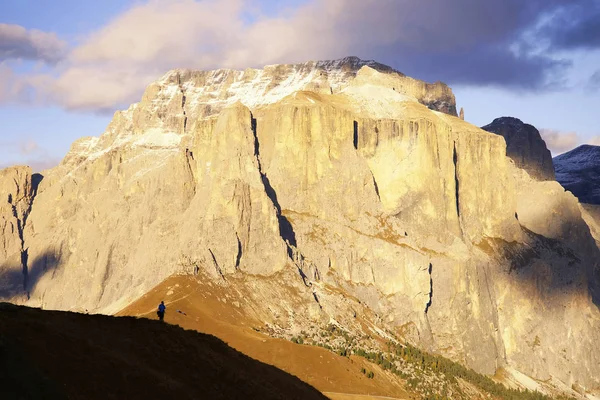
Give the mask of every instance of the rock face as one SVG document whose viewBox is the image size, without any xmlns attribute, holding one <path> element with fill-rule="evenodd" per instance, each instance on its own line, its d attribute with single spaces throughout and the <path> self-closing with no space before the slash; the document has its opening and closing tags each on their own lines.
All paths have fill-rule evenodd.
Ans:
<svg viewBox="0 0 600 400">
<path fill-rule="evenodd" d="M 506 139 L 507 154 L 515 163 L 517 167 L 521 168 L 528 172 L 531 177 L 537 180 L 544 181 L 550 181 L 555 179 L 554 167 L 553 167 L 551 154 L 541 136 L 539 132 L 534 126 L 527 124 L 516 118 L 508 117 L 496 118 L 492 123 L 481 128 L 485 130 L 502 136 Z"/>
<path fill-rule="evenodd" d="M 284 279 L 293 271 L 306 288 L 295 295 L 315 302 L 313 308 L 293 308 L 294 298 L 265 297 L 256 313 L 271 314 L 278 329 L 290 329 L 297 320 L 307 324 L 336 323 L 349 331 L 411 341 L 488 374 L 508 365 L 540 380 L 557 379 L 590 387 L 600 387 L 600 353 L 592 351 L 600 340 L 599 250 L 575 198 L 554 182 L 537 182 L 507 159 L 505 138 L 484 131 L 456 117 L 454 97 L 445 85 L 419 82 L 373 62 L 346 60 L 267 67 L 263 70 L 231 71 L 172 71 L 148 88 L 141 102 L 117 114 L 101 138 L 86 138 L 76 142 L 62 164 L 49 172 L 41 184 L 24 231 L 24 247 L 29 249 L 29 270 L 39 271 L 37 280 L 26 285 L 31 299 L 15 298 L 11 301 L 55 309 L 117 312 L 170 275 L 205 270 L 215 281 L 242 276 L 265 277 L 269 287 L 288 286 Z M 356 310 L 347 302 L 328 303 L 334 292 L 355 299 L 377 317 L 356 327 Z"/>
<path fill-rule="evenodd" d="M 600 205 L 600 146 L 586 145 L 582 145 L 575 149 L 553 158 L 557 181 L 567 190 L 573 193 L 582 203 L 593 204 Z"/>
<path fill-rule="evenodd" d="M 19 295 L 26 294 L 26 289 L 29 279 L 33 278 L 28 274 L 28 252 L 24 242 L 24 231 L 40 177 L 40 175 L 33 175 L 30 167 L 12 167 L 0 171 L 0 239 L 0 294 L 0 298 L 11 298 Z"/>
</svg>

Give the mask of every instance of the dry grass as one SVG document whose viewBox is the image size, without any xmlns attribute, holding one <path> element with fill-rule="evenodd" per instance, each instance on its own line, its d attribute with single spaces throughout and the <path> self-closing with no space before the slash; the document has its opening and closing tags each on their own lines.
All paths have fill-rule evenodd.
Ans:
<svg viewBox="0 0 600 400">
<path fill-rule="evenodd" d="M 141 316 L 156 319 L 154 310 L 161 300 L 165 300 L 168 308 L 165 320 L 169 323 L 217 336 L 234 348 L 258 360 L 275 366 L 297 377 L 324 392 L 366 394 L 403 398 L 407 394 L 400 379 L 358 357 L 342 357 L 319 347 L 296 344 L 286 340 L 273 338 L 258 332 L 264 323 L 247 315 L 242 308 L 234 305 L 249 295 L 241 285 L 234 290 L 213 284 L 202 283 L 191 277 L 172 277 L 167 280 L 124 310 L 119 314 Z M 375 370 L 375 379 L 369 379 L 360 372 L 362 367 Z M 187 315 L 179 314 L 176 310 L 184 311 Z M 172 295 L 166 295 L 172 290 Z"/>
</svg>

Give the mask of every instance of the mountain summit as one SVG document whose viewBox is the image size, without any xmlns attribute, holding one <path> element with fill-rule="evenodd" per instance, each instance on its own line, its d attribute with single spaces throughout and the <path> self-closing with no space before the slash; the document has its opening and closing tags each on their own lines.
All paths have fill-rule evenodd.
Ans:
<svg viewBox="0 0 600 400">
<path fill-rule="evenodd" d="M 429 84 L 405 76 L 379 64 L 349 58 L 337 61 L 268 66 L 261 70 L 172 71 L 148 87 L 140 102 L 116 114 L 102 137 L 77 140 L 59 167 L 50 170 L 33 191 L 31 171 L 16 167 L 0 174 L 4 205 L 0 210 L 0 296 L 13 302 L 53 309 L 117 313 L 174 274 L 193 275 L 237 293 L 244 286 L 246 302 L 232 306 L 251 317 L 259 327 L 277 337 L 290 338 L 301 335 L 315 344 L 355 351 L 366 348 L 378 353 L 385 342 L 409 342 L 490 375 L 500 371 L 518 371 L 550 386 L 600 388 L 600 355 L 592 350 L 600 341 L 600 250 L 589 229 L 599 222 L 555 181 L 538 182 L 507 157 L 506 140 L 457 118 L 453 93 L 444 83 Z M 331 328 L 345 334 L 330 339 Z M 225 295 L 219 301 L 232 303 Z"/>
<path fill-rule="evenodd" d="M 544 181 L 549 180 L 554 180 L 555 176 L 551 153 L 548 149 L 538 130 L 532 125 L 523 123 L 521 120 L 511 117 L 502 117 L 496 119 L 491 123 L 481 128 L 485 130 L 502 136 L 505 138 L 507 146 L 507 156 L 511 158 L 516 164 L 520 168 L 525 170 L 535 179 Z"/>
</svg>

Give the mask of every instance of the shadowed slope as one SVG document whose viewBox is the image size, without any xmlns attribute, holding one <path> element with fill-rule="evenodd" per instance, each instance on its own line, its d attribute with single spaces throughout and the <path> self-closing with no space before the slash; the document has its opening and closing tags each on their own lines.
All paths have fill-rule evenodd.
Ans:
<svg viewBox="0 0 600 400">
<path fill-rule="evenodd" d="M 0 303 L 0 382 L 3 398 L 18 399 L 56 398 L 83 399 L 164 399 L 168 398 L 187 399 L 231 399 L 235 398 L 260 399 L 320 399 L 325 397 L 315 389 L 283 371 L 250 358 L 229 347 L 217 338 L 155 321 L 125 317 L 117 318 L 98 315 L 90 316 L 72 313 L 44 311 Z"/>
<path fill-rule="evenodd" d="M 566 153 L 559 155 L 553 159 L 557 180 L 565 189 L 573 193 L 582 203 L 595 204 L 600 204 L 600 186 L 598 182 L 600 181 L 600 146 L 583 145 Z"/>
</svg>

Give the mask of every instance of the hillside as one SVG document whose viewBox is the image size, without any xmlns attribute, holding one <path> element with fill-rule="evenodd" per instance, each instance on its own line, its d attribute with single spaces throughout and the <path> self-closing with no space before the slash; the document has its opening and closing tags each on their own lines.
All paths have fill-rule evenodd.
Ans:
<svg viewBox="0 0 600 400">
<path fill-rule="evenodd" d="M 170 399 L 326 399 L 323 395 L 297 378 L 269 365 L 257 361 L 231 348 L 217 338 L 156 321 L 126 317 L 113 317 L 40 310 L 0 303 L 0 398 L 6 399 Z"/>
<path fill-rule="evenodd" d="M 283 300 L 294 291 L 293 287 L 283 288 L 277 292 L 263 279 L 257 277 L 248 279 L 232 276 L 223 281 L 214 283 L 200 276 L 172 276 L 118 314 L 157 319 L 154 310 L 159 302 L 164 300 L 168 310 L 166 322 L 217 336 L 234 348 L 256 359 L 275 366 L 303 380 L 335 400 L 340 399 L 367 400 L 373 398 L 399 399 L 482 400 L 491 398 L 497 400 L 523 400 L 580 399 L 579 394 L 569 388 L 554 386 L 552 382 L 537 381 L 512 370 L 499 371 L 493 379 L 478 374 L 441 357 L 423 352 L 392 339 L 380 347 L 368 336 L 356 336 L 333 321 L 326 327 L 312 326 L 305 330 L 300 327 L 292 334 L 277 330 L 275 321 L 263 321 L 255 314 L 263 297 L 252 292 L 258 290 L 266 297 L 274 295 Z M 376 336 L 376 331 L 369 330 L 370 320 L 358 306 L 355 324 Z M 325 287 L 323 292 L 336 290 Z M 300 302 L 297 307 L 307 306 Z M 569 396 L 561 396 L 568 391 Z"/>
<path fill-rule="evenodd" d="M 168 308 L 164 321 L 218 337 L 234 348 L 258 360 L 273 365 L 299 378 L 323 392 L 337 393 L 387 396 L 397 398 L 408 398 L 408 394 L 404 388 L 404 382 L 359 358 L 350 359 L 335 354 L 323 348 L 295 344 L 285 338 L 277 338 L 274 332 L 269 328 L 270 323 L 260 319 L 254 312 L 261 300 L 257 299 L 252 289 L 258 289 L 266 296 L 272 295 L 271 289 L 265 279 L 255 278 L 246 282 L 231 276 L 227 282 L 217 284 L 208 283 L 202 278 L 180 276 L 170 278 L 156 287 L 137 301 L 121 311 L 118 315 L 126 315 L 156 319 L 154 308 L 163 299 Z M 376 371 L 374 379 L 368 379 L 361 371 L 361 367 Z M 289 296 L 295 288 L 283 288 L 279 295 Z M 305 304 L 298 303 L 297 308 L 305 307 Z M 298 330 L 298 336 L 303 335 Z"/>
</svg>

